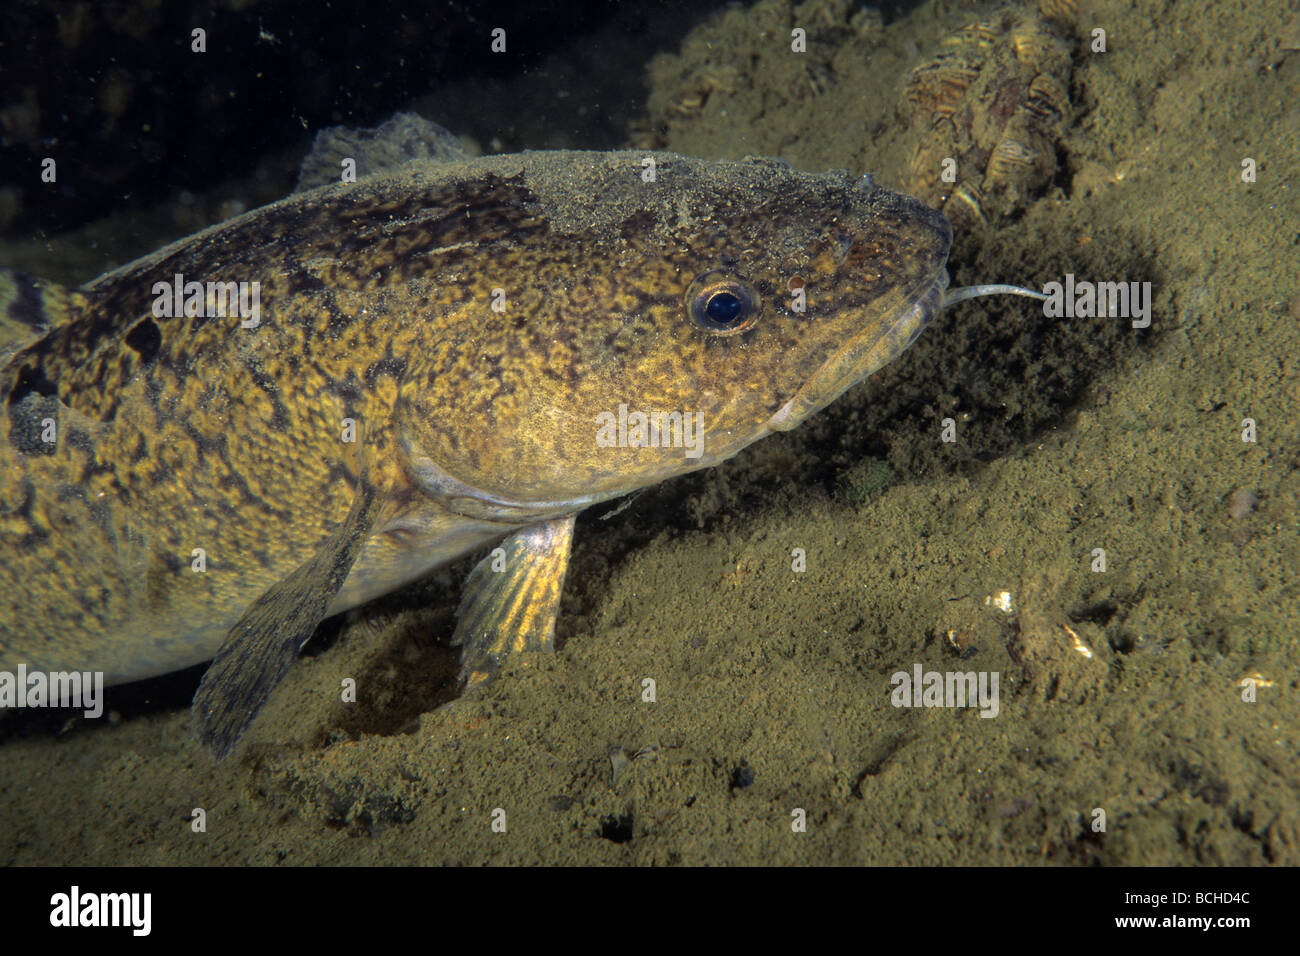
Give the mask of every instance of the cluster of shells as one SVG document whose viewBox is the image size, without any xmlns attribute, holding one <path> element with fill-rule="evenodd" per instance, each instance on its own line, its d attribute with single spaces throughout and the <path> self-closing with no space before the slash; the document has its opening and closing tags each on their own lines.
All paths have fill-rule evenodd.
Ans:
<svg viewBox="0 0 1300 956">
<path fill-rule="evenodd" d="M 1015 215 L 1050 184 L 1057 170 L 1057 143 L 1070 115 L 1071 53 L 1059 15 L 1073 8 L 1067 0 L 1045 0 L 1038 15 L 1008 9 L 947 37 L 936 56 L 907 75 L 902 94 L 902 112 L 910 124 L 915 145 L 907 172 L 906 190 L 944 212 L 957 226 L 996 222 Z"/>
</svg>

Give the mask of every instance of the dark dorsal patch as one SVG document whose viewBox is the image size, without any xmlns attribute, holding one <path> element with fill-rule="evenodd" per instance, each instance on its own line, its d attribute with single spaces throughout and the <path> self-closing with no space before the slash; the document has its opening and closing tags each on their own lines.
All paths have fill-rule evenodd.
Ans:
<svg viewBox="0 0 1300 956">
<path fill-rule="evenodd" d="M 151 317 L 145 317 L 129 330 L 124 340 L 126 345 L 138 353 L 140 365 L 150 365 L 156 360 L 162 345 L 162 333 L 158 326 Z"/>
<path fill-rule="evenodd" d="M 360 318 L 354 310 L 294 308 L 294 294 L 325 290 L 327 303 L 341 290 L 363 293 L 451 268 L 457 258 L 469 263 L 488 245 L 508 239 L 522 244 L 548 227 L 537 213 L 537 200 L 518 173 L 511 176 L 488 175 L 479 180 L 423 183 L 383 180 L 301 194 L 194 236 L 96 281 L 89 292 L 93 307 L 81 310 L 76 321 L 52 328 L 46 336 L 17 355 L 14 361 L 59 382 L 65 393 L 77 393 L 80 411 L 102 421 L 113 412 L 115 394 L 141 365 L 187 368 L 201 355 L 209 363 L 242 338 L 227 334 L 237 319 L 209 319 L 206 315 L 152 317 L 155 284 L 181 274 L 189 281 L 227 281 L 238 275 L 260 282 L 264 322 L 304 325 L 332 342 Z M 314 334 L 305 340 L 308 351 L 314 346 Z"/>
</svg>

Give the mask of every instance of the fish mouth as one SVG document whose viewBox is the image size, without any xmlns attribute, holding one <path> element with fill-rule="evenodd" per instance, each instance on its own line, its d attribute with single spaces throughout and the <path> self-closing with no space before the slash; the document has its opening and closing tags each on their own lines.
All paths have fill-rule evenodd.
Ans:
<svg viewBox="0 0 1300 956">
<path fill-rule="evenodd" d="M 912 344 L 941 308 L 949 279 L 946 269 L 942 269 L 919 293 L 909 297 L 898 311 L 898 317 L 876 336 L 864 335 L 853 339 L 832 355 L 768 421 L 767 426 L 771 431 L 789 431 L 808 417 L 828 405 L 850 388 L 891 361 Z"/>
</svg>

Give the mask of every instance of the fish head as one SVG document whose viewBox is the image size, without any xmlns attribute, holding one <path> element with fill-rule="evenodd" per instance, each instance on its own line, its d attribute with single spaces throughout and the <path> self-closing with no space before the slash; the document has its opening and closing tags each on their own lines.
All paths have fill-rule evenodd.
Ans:
<svg viewBox="0 0 1300 956">
<path fill-rule="evenodd" d="M 520 225 L 477 247 L 489 272 L 420 375 L 407 384 L 402 434 L 409 467 L 426 490 L 469 514 L 561 513 L 724 460 L 772 431 L 791 429 L 907 348 L 942 304 L 951 231 L 946 219 L 920 202 L 844 172 L 810 175 L 777 160 L 710 162 L 661 153 L 528 153 L 494 175 Z M 484 307 L 494 291 L 504 304 L 500 312 Z"/>
</svg>

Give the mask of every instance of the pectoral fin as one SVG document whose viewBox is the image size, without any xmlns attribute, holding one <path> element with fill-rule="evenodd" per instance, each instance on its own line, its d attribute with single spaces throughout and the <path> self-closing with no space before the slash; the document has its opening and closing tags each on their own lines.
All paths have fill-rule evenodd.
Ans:
<svg viewBox="0 0 1300 956">
<path fill-rule="evenodd" d="M 575 518 L 571 515 L 524 527 L 507 538 L 475 567 L 467 579 L 452 644 L 463 645 L 460 676 L 469 691 L 487 682 L 507 654 L 535 650 L 552 651 L 556 618 L 571 545 Z"/>
<path fill-rule="evenodd" d="M 226 756 L 269 698 L 301 648 L 314 631 L 347 578 L 379 510 L 380 494 L 363 476 L 351 510 L 343 525 L 303 564 L 256 600 L 230 631 L 199 686 L 191 709 L 200 738 L 219 761 Z"/>
</svg>

